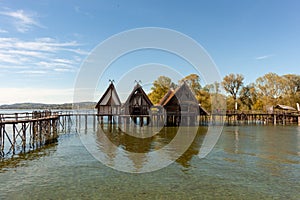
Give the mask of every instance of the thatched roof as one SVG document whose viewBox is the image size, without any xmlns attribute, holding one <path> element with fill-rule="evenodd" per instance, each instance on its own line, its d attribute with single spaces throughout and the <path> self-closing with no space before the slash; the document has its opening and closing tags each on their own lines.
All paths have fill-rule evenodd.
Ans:
<svg viewBox="0 0 300 200">
<path fill-rule="evenodd" d="M 171 101 L 173 98 L 177 98 L 177 94 L 183 90 L 191 94 L 189 95 L 190 99 L 184 99 L 186 100 L 178 99 L 179 101 L 183 101 L 186 103 L 194 104 L 198 104 L 199 106 L 200 112 L 206 114 L 204 115 L 209 115 L 209 114 L 198 102 L 196 98 L 194 93 L 193 92 L 185 82 L 182 83 L 184 84 L 182 84 L 174 90 L 172 89 L 169 90 L 160 101 L 159 104 L 160 105 L 164 107 L 168 105 Z"/>
<path fill-rule="evenodd" d="M 127 105 L 129 105 L 129 103 L 132 98 L 134 98 L 135 94 L 140 93 L 141 93 L 144 99 L 149 106 L 153 106 L 153 104 L 150 99 L 149 99 L 147 95 L 142 88 L 142 86 L 141 85 L 137 83 L 130 95 L 128 97 L 125 103 L 124 102 L 124 106 Z"/>
<path fill-rule="evenodd" d="M 172 89 L 169 90 L 161 100 L 159 103 L 159 105 L 164 106 L 168 104 L 175 95 L 176 98 L 176 94 L 178 97 L 179 92 L 183 91 L 182 90 L 186 91 L 191 94 L 189 95 L 191 98 L 187 100 L 185 100 L 185 102 L 190 101 L 192 103 L 197 103 L 198 105 L 197 101 L 198 103 L 197 99 L 196 99 L 194 94 L 187 84 L 185 82 L 182 84 L 174 90 Z M 180 100 L 182 99 L 177 99 Z"/>
<path fill-rule="evenodd" d="M 121 102 L 118 95 L 113 83 L 111 83 L 103 95 L 100 99 L 95 108 L 98 108 L 100 106 L 121 106 Z"/>
</svg>

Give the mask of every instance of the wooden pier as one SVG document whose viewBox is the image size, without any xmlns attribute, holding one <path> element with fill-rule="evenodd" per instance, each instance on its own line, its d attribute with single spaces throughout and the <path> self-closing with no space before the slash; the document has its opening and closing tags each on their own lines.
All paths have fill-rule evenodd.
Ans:
<svg viewBox="0 0 300 200">
<path fill-rule="evenodd" d="M 216 112 L 212 112 L 209 118 L 210 123 L 216 124 L 220 123 L 229 125 L 244 124 L 265 124 L 271 125 L 269 124 L 277 125 L 281 125 L 296 124 L 300 125 L 300 113 L 298 112 L 276 111 L 272 112 L 254 111 L 230 111 L 222 112 L 214 111 Z"/>
<path fill-rule="evenodd" d="M 0 158 L 10 154 L 13 155 L 19 153 L 24 153 L 28 151 L 33 150 L 42 146 L 53 142 L 57 140 L 58 134 L 58 130 L 60 122 L 60 116 L 58 112 L 45 111 L 41 112 L 35 111 L 36 112 L 26 113 L 0 114 Z"/>
<path fill-rule="evenodd" d="M 94 111 L 87 112 L 83 111 L 56 112 L 46 111 L 37 111 L 29 113 L 0 114 L 0 157 L 4 157 L 8 155 L 14 155 L 20 153 L 25 153 L 37 149 L 44 145 L 57 141 L 58 133 L 70 133 L 73 127 L 75 132 L 83 129 L 87 131 L 92 126 L 95 131 L 98 125 L 105 123 L 110 124 L 115 124 L 123 130 L 127 130 L 130 126 L 139 127 L 147 126 L 156 127 L 170 126 L 170 116 L 172 116 L 171 122 L 172 126 L 194 126 L 214 124 L 215 125 L 221 124 L 230 125 L 255 124 L 267 125 L 268 124 L 276 125 L 281 124 L 281 125 L 296 124 L 300 125 L 300 112 L 294 112 L 278 111 L 270 113 L 255 111 L 227 111 L 225 112 L 215 111 L 207 115 L 200 112 L 196 115 L 186 115 L 182 112 L 177 114 L 164 112 L 160 111 L 156 105 L 150 108 L 148 115 L 129 115 L 118 113 L 109 115 L 106 113 L 101 114 Z M 175 118 L 178 123 L 174 124 Z"/>
</svg>

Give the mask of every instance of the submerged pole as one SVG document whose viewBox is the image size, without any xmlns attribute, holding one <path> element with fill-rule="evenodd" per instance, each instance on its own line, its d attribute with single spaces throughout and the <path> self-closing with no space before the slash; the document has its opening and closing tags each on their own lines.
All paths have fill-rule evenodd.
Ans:
<svg viewBox="0 0 300 200">
<path fill-rule="evenodd" d="M 298 124 L 300 127 L 300 107 L 299 103 L 295 104 L 297 105 L 298 115 Z"/>
</svg>

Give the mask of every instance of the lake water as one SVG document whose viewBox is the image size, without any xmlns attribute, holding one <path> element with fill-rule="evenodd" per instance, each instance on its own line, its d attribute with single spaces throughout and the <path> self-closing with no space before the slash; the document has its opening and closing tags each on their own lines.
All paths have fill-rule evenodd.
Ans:
<svg viewBox="0 0 300 200">
<path fill-rule="evenodd" d="M 172 164 L 160 170 L 147 173 L 128 173 L 117 171 L 102 164 L 91 155 L 82 143 L 80 137 L 73 128 L 70 133 L 60 135 L 57 143 L 43 148 L 37 151 L 10 159 L 2 160 L 0 164 L 0 199 L 300 199 L 300 126 L 272 126 L 254 125 L 252 126 L 228 126 L 224 127 L 221 137 L 212 152 L 205 159 L 199 159 L 198 154 L 208 127 L 200 127 L 192 144 L 184 154 Z M 137 152 L 151 152 L 169 143 L 176 134 L 176 128 L 164 128 L 158 135 L 141 140 L 134 137 L 118 133 L 117 129 L 105 127 L 106 133 L 115 146 L 114 148 L 104 152 L 107 147 L 106 142 L 98 136 L 100 126 L 89 128 L 83 133 L 89 136 L 91 140 L 95 139 L 94 144 L 100 153 L 106 153 L 111 166 L 123 164 L 125 166 L 140 170 L 148 158 L 135 158 L 127 156 L 125 150 Z"/>
</svg>

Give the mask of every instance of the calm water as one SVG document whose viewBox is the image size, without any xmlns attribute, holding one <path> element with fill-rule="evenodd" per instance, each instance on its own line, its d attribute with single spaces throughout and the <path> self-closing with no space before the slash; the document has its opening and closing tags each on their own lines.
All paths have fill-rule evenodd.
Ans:
<svg viewBox="0 0 300 200">
<path fill-rule="evenodd" d="M 201 159 L 197 156 L 207 129 L 204 127 L 200 127 L 192 145 L 177 161 L 165 168 L 154 172 L 138 174 L 120 172 L 112 169 L 102 164 L 91 155 L 82 144 L 79 136 L 73 131 L 69 134 L 61 135 L 57 144 L 46 147 L 38 151 L 0 162 L 0 199 L 300 199 L 300 127 L 294 126 L 229 126 L 224 128 L 221 136 L 213 151 L 205 159 Z M 120 133 L 112 127 L 104 127 L 107 135 L 116 147 L 107 151 L 98 153 L 105 153 L 113 166 L 119 163 L 130 166 L 139 171 L 148 158 L 138 158 L 126 157 L 125 149 L 135 152 L 151 152 L 169 143 L 176 134 L 176 128 L 166 128 L 156 135 L 143 140 Z M 95 139 L 95 150 L 107 149 L 106 141 L 100 137 L 95 127 L 87 129 L 85 133 L 90 136 L 91 140 Z"/>
</svg>

